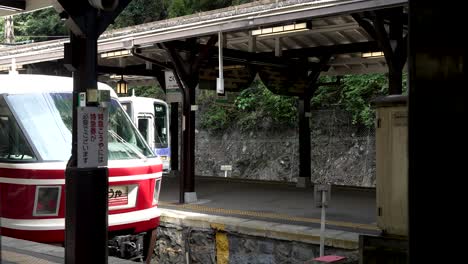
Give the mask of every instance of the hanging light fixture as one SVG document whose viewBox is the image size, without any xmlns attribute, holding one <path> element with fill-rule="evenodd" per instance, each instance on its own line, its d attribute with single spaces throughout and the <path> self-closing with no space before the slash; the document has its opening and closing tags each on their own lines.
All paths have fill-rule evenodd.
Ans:
<svg viewBox="0 0 468 264">
<path fill-rule="evenodd" d="M 121 79 L 117 82 L 116 93 L 117 91 L 118 96 L 124 96 L 128 95 L 128 86 L 127 82 L 123 79 L 123 75 L 121 75 Z"/>
<path fill-rule="evenodd" d="M 377 51 L 379 52 L 366 52 L 361 54 L 361 57 L 364 58 L 370 58 L 383 57 L 384 55 L 385 54 L 381 51 Z"/>
<path fill-rule="evenodd" d="M 116 50 L 118 51 L 113 51 L 102 53 L 100 55 L 101 58 L 111 59 L 112 58 L 118 58 L 122 57 L 133 56 L 129 50 Z"/>
<path fill-rule="evenodd" d="M 279 35 L 295 32 L 307 31 L 311 29 L 311 23 L 309 22 L 303 22 L 301 23 L 293 23 L 295 24 L 282 25 L 268 28 L 264 28 L 253 30 L 251 31 L 253 36 L 262 37 L 264 36 Z"/>
</svg>

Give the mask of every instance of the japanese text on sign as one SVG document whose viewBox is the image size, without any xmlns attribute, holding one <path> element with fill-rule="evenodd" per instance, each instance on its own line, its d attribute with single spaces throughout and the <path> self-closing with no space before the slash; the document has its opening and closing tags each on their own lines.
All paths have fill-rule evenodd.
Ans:
<svg viewBox="0 0 468 264">
<path fill-rule="evenodd" d="M 83 168 L 107 166 L 107 134 L 108 112 L 107 108 L 97 107 L 78 107 L 78 159 L 77 157 L 78 164 L 78 168 Z"/>
<path fill-rule="evenodd" d="M 171 71 L 165 71 L 165 78 L 166 90 L 177 89 L 179 88 L 178 84 L 176 80 L 173 72 Z"/>
</svg>

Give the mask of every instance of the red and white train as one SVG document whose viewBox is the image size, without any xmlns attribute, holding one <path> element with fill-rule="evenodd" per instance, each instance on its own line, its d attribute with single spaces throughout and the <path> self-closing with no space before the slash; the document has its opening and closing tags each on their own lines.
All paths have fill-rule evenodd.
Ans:
<svg viewBox="0 0 468 264">
<path fill-rule="evenodd" d="M 65 168 L 71 154 L 72 100 L 73 79 L 68 77 L 18 74 L 0 75 L 0 235 L 46 243 L 63 243 L 65 223 Z M 162 177 L 162 161 L 153 152 L 123 109 L 114 91 L 107 84 L 99 83 L 97 88 L 110 90 L 112 100 L 109 104 L 108 149 L 109 189 L 109 216 L 108 220 L 109 232 L 136 234 L 153 230 L 159 225 L 159 217 L 158 200 Z"/>
</svg>

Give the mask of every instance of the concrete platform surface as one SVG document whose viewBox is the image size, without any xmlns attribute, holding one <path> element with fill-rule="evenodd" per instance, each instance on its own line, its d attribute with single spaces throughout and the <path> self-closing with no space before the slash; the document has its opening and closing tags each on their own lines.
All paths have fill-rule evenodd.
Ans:
<svg viewBox="0 0 468 264">
<path fill-rule="evenodd" d="M 164 176 L 162 181 L 159 207 L 165 209 L 201 213 L 209 215 L 229 216 L 253 220 L 257 220 L 290 225 L 297 225 L 315 228 L 320 228 L 321 209 L 315 206 L 313 186 L 308 188 L 297 188 L 294 184 L 270 182 L 250 181 L 237 179 L 214 177 L 195 177 L 195 191 L 199 200 L 195 202 L 183 204 L 179 204 L 179 178 L 172 176 Z M 374 188 L 361 188 L 338 186 L 332 186 L 329 206 L 326 210 L 327 229 L 331 229 L 345 231 L 370 234 L 377 234 L 381 231 L 377 227 L 376 220 L 376 194 Z"/>
<path fill-rule="evenodd" d="M 1 253 L 0 264 L 49 264 L 64 263 L 64 248 L 56 246 L 29 241 L 11 238 L 10 237 L 0 236 L 1 244 Z M 108 257 L 108 264 L 134 264 L 134 262 L 113 257 Z"/>
</svg>

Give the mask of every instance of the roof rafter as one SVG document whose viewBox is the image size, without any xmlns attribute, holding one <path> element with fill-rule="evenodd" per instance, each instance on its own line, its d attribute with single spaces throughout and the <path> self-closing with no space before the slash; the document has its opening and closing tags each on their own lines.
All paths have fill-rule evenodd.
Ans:
<svg viewBox="0 0 468 264">
<path fill-rule="evenodd" d="M 0 9 L 8 10 L 13 11 L 24 11 L 26 8 L 26 1 L 24 0 L 0 0 Z"/>
<path fill-rule="evenodd" d="M 306 56 L 309 57 L 319 56 L 325 54 L 340 54 L 360 52 L 376 51 L 380 50 L 378 44 L 376 41 L 370 41 L 366 42 L 363 42 L 347 44 L 332 45 L 298 49 L 292 49 L 283 51 L 283 57 L 292 58 L 298 58 Z M 271 54 L 271 52 L 259 53 L 263 55 Z"/>
</svg>

